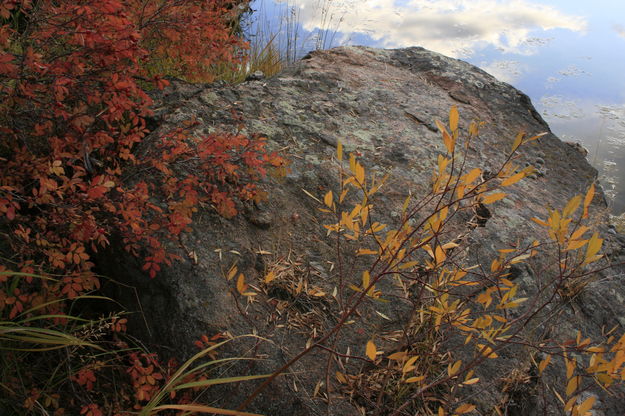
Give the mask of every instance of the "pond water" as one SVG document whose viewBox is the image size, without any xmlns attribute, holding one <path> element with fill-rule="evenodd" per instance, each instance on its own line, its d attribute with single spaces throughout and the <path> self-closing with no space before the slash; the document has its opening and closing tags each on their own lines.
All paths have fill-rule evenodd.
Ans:
<svg viewBox="0 0 625 416">
<path fill-rule="evenodd" d="M 479 0 L 257 0 L 252 3 L 253 12 L 249 32 L 272 39 L 289 61 L 302 56 L 309 50 L 344 45 L 363 45 L 388 48 L 419 46 L 470 62 L 525 92 L 556 134 L 563 140 L 579 142 L 588 150 L 588 159 L 599 171 L 602 184 L 610 198 L 613 212 L 617 214 L 625 211 L 625 0 L 515 0 L 509 1 Z"/>
</svg>

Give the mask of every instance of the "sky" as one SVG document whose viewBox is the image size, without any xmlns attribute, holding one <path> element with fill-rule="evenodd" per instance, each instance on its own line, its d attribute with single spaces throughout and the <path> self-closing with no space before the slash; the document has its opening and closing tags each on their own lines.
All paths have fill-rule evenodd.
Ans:
<svg viewBox="0 0 625 416">
<path fill-rule="evenodd" d="M 599 170 L 604 187 L 612 199 L 612 208 L 615 213 L 625 212 L 625 1 L 618 0 L 363 0 L 258 0 L 251 6 L 264 14 L 263 19 L 271 30 L 289 24 L 298 28 L 299 55 L 312 48 L 354 44 L 388 48 L 419 46 L 472 63 L 526 93 L 557 135 L 564 140 L 580 142 L 589 150 L 589 161 Z"/>
</svg>

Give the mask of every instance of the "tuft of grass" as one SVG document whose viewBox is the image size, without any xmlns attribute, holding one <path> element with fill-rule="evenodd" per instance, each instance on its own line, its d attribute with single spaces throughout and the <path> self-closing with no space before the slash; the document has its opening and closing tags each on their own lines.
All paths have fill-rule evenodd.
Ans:
<svg viewBox="0 0 625 416">
<path fill-rule="evenodd" d="M 248 38 L 249 48 L 240 50 L 241 58 L 241 63 L 237 65 L 222 63 L 213 65 L 210 70 L 211 77 L 200 81 L 207 82 L 219 80 L 234 84 L 244 82 L 248 76 L 260 70 L 265 77 L 271 77 L 279 72 L 286 66 L 294 62 L 310 50 L 320 50 L 329 48 L 334 45 L 336 35 L 343 20 L 342 11 L 337 11 L 331 0 L 323 0 L 318 2 L 312 12 L 321 27 L 308 35 L 304 33 L 300 20 L 299 7 L 294 3 L 289 2 L 269 5 L 263 0 L 259 0 L 252 5 L 258 7 L 246 16 L 241 16 L 237 31 Z M 167 62 L 158 62 L 154 68 L 150 68 L 152 72 L 179 77 L 182 76 L 169 70 L 174 66 Z"/>
<path fill-rule="evenodd" d="M 225 64 L 215 65 L 212 71 L 216 80 L 222 80 L 234 84 L 242 82 L 250 75 L 258 71 L 262 71 L 265 77 L 270 77 L 281 71 L 285 63 L 282 58 L 278 47 L 275 42 L 277 33 L 271 36 L 266 42 L 253 42 L 250 47 L 246 52 L 244 63 L 236 67 Z"/>
<path fill-rule="evenodd" d="M 204 349 L 196 354 L 179 367 L 177 371 L 171 376 L 166 384 L 152 398 L 143 408 L 138 416 L 151 416 L 165 410 L 175 410 L 192 412 L 192 414 L 205 413 L 225 415 L 250 416 L 260 416 L 260 415 L 241 411 L 218 408 L 199 404 L 160 404 L 173 393 L 182 390 L 202 388 L 220 384 L 227 384 L 266 378 L 271 374 L 203 379 L 196 380 L 196 376 L 200 375 L 204 372 L 206 368 L 217 365 L 240 360 L 250 360 L 251 358 L 236 357 L 211 360 L 192 367 L 194 364 L 210 354 L 220 347 L 233 340 L 242 337 L 235 337 L 210 346 Z M 187 381 L 191 379 L 196 381 Z"/>
</svg>

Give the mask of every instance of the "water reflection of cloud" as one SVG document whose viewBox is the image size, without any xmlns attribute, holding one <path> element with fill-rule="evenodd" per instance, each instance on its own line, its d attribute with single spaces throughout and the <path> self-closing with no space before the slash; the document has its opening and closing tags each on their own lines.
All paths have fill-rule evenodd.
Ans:
<svg viewBox="0 0 625 416">
<path fill-rule="evenodd" d="M 557 72 L 561 75 L 566 77 L 575 76 L 588 75 L 592 75 L 589 73 L 581 69 L 575 65 L 569 65 L 568 67 Z"/>
<path fill-rule="evenodd" d="M 540 98 L 539 106 L 542 116 L 549 121 L 551 119 L 562 119 L 567 120 L 580 119 L 586 116 L 584 110 L 580 107 L 578 102 L 574 100 L 568 100 L 564 97 L 555 95 L 553 96 L 544 96 Z"/>
<path fill-rule="evenodd" d="M 298 0 L 304 29 L 311 31 L 327 28 L 328 16 L 333 16 L 334 21 L 340 20 L 339 31 L 345 40 L 359 33 L 366 33 L 383 47 L 402 47 L 418 45 L 455 57 L 466 56 L 483 47 L 492 46 L 502 51 L 528 55 L 535 52 L 537 48 L 550 39 L 531 37 L 536 30 L 564 29 L 579 32 L 586 31 L 586 22 L 583 17 L 568 15 L 551 6 L 522 0 L 505 1 L 491 0 L 411 0 L 407 2 L 395 0 L 366 0 L 351 4 L 348 0 L 337 4 L 335 0 Z M 325 4 L 326 10 L 324 22 L 321 11 Z"/>
<path fill-rule="evenodd" d="M 518 61 L 506 60 L 498 60 L 488 63 L 484 62 L 479 65 L 479 67 L 497 78 L 498 80 L 512 84 L 513 83 L 520 78 L 520 77 L 526 70 L 525 66 Z"/>
<path fill-rule="evenodd" d="M 545 89 L 547 89 L 548 90 L 553 88 L 555 84 L 556 84 L 561 81 L 561 79 L 556 77 L 551 76 L 547 78 L 545 84 Z"/>
</svg>

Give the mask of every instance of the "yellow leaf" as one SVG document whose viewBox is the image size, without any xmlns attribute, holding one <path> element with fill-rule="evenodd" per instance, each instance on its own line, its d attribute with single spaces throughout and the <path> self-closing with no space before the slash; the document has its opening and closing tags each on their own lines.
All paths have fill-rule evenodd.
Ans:
<svg viewBox="0 0 625 416">
<path fill-rule="evenodd" d="M 458 247 L 460 246 L 456 243 L 450 242 L 445 244 L 441 247 L 445 250 L 449 250 L 447 249 L 454 248 Z"/>
<path fill-rule="evenodd" d="M 333 196 L 332 191 L 328 191 L 325 196 L 324 198 L 324 202 L 327 207 L 332 208 L 333 202 Z"/>
<path fill-rule="evenodd" d="M 566 396 L 571 396 L 577 389 L 579 385 L 579 376 L 575 376 L 570 379 L 567 385 L 566 392 Z"/>
<path fill-rule="evenodd" d="M 545 227 L 549 227 L 549 224 L 546 222 L 535 217 L 532 217 L 531 220 L 540 225 Z"/>
<path fill-rule="evenodd" d="M 525 302 L 528 298 L 518 298 L 513 301 L 502 304 L 497 306 L 497 309 L 509 309 L 518 307 L 521 303 Z"/>
<path fill-rule="evenodd" d="M 349 287 L 350 288 L 355 291 L 360 292 L 364 291 L 363 290 L 355 285 L 354 284 L 350 284 Z"/>
<path fill-rule="evenodd" d="M 570 240 L 566 248 L 566 250 L 575 250 L 584 246 L 588 241 L 589 240 Z"/>
<path fill-rule="evenodd" d="M 355 175 L 356 179 L 359 184 L 364 184 L 365 175 L 365 171 L 363 166 L 361 164 L 357 163 L 356 162 L 355 171 Z"/>
<path fill-rule="evenodd" d="M 581 202 L 581 195 L 577 195 L 571 199 L 567 204 L 563 210 L 562 212 L 562 216 L 563 218 L 567 218 L 571 216 L 577 209 L 579 206 Z"/>
<path fill-rule="evenodd" d="M 576 360 L 574 359 L 568 359 L 565 354 L 564 360 L 565 358 L 566 374 L 567 379 L 570 379 L 573 375 L 576 365 Z"/>
<path fill-rule="evenodd" d="M 374 255 L 378 254 L 378 251 L 367 249 L 362 248 L 357 251 L 357 255 Z"/>
<path fill-rule="evenodd" d="M 457 200 L 462 200 L 465 195 L 466 186 L 460 183 L 459 183 L 456 188 Z"/>
<path fill-rule="evenodd" d="M 274 272 L 272 271 L 271 271 L 265 276 L 264 281 L 267 284 L 274 280 L 276 277 Z"/>
<path fill-rule="evenodd" d="M 440 121 L 436 120 L 435 119 L 435 123 L 441 133 L 443 132 L 447 132 L 446 128 L 445 127 Z"/>
<path fill-rule="evenodd" d="M 402 207 L 402 213 L 405 213 L 407 209 L 411 199 L 411 195 L 408 195 L 406 198 Z"/>
<path fill-rule="evenodd" d="M 347 384 L 347 379 L 344 374 L 338 371 L 336 371 L 336 377 L 339 382 L 339 383 L 343 384 Z"/>
<path fill-rule="evenodd" d="M 343 156 L 343 146 L 340 140 L 337 143 L 337 157 L 339 161 L 341 161 Z"/>
<path fill-rule="evenodd" d="M 437 161 L 438 163 L 438 168 L 439 174 L 442 174 L 443 172 L 451 161 L 451 159 L 446 158 L 440 154 L 439 153 Z"/>
<path fill-rule="evenodd" d="M 523 143 L 527 143 L 535 140 L 548 134 L 548 132 L 542 132 L 544 133 L 540 133 L 524 141 L 526 142 Z"/>
<path fill-rule="evenodd" d="M 429 244 L 425 244 L 422 248 L 423 248 L 423 250 L 427 252 L 430 256 L 430 257 L 434 258 L 434 253 L 431 248 Z"/>
<path fill-rule="evenodd" d="M 452 132 L 456 131 L 458 128 L 459 114 L 456 105 L 453 105 L 450 110 L 449 117 L 449 125 Z"/>
<path fill-rule="evenodd" d="M 518 182 L 525 177 L 527 173 L 526 172 L 525 170 L 522 171 L 517 173 L 505 179 L 501 182 L 501 186 L 505 187 L 510 186 Z"/>
<path fill-rule="evenodd" d="M 437 411 L 438 415 L 439 416 L 445 416 L 446 414 L 445 410 L 441 407 L 439 405 L 438 412 Z"/>
<path fill-rule="evenodd" d="M 480 176 L 482 172 L 480 168 L 475 168 L 468 173 L 462 177 L 462 179 L 466 185 L 470 185 L 473 182 Z"/>
<path fill-rule="evenodd" d="M 435 261 L 438 266 L 440 264 L 446 259 L 446 255 L 444 250 L 441 246 L 437 246 L 435 250 Z"/>
<path fill-rule="evenodd" d="M 590 396 L 581 404 L 577 407 L 577 412 L 579 416 L 585 416 L 588 411 L 593 407 L 594 403 L 596 400 L 596 396 Z"/>
<path fill-rule="evenodd" d="M 532 255 L 528 254 L 524 254 L 515 257 L 510 260 L 510 264 L 515 264 L 527 259 Z"/>
<path fill-rule="evenodd" d="M 411 268 L 419 264 L 419 262 L 417 261 L 411 261 L 406 263 L 400 264 L 398 268 L 401 270 L 403 270 Z M 376 253 L 377 255 L 377 252 Z"/>
<path fill-rule="evenodd" d="M 460 359 L 453 364 L 449 364 L 448 367 L 448 374 L 451 378 L 452 377 L 457 374 L 460 369 L 462 362 Z"/>
<path fill-rule="evenodd" d="M 407 352 L 405 351 L 399 351 L 401 352 L 396 352 L 388 356 L 387 359 L 395 361 L 400 361 L 404 360 L 407 356 Z"/>
<path fill-rule="evenodd" d="M 474 410 L 475 410 L 476 406 L 471 404 L 465 403 L 457 408 L 455 411 L 456 414 L 463 414 L 468 413 Z"/>
<path fill-rule="evenodd" d="M 245 279 L 243 273 L 240 273 L 237 279 L 237 282 L 236 287 L 238 292 L 243 295 L 248 286 L 245 282 Z"/>
<path fill-rule="evenodd" d="M 597 381 L 598 381 L 607 387 L 609 386 L 615 381 L 609 374 L 601 373 L 596 376 Z"/>
<path fill-rule="evenodd" d="M 472 378 L 463 382 L 464 385 L 471 385 L 476 383 L 479 382 L 479 378 Z"/>
<path fill-rule="evenodd" d="M 470 124 L 469 129 L 469 135 L 472 137 L 477 136 L 478 133 L 479 135 L 479 129 L 477 123 L 476 124 L 473 120 Z"/>
<path fill-rule="evenodd" d="M 588 208 L 594 197 L 595 191 L 595 186 L 593 182 L 588 190 L 585 196 L 583 206 L 583 218 L 587 218 L 588 216 Z"/>
<path fill-rule="evenodd" d="M 447 217 L 449 210 L 450 209 L 446 206 L 442 208 L 439 213 L 439 219 L 440 221 L 444 221 Z"/>
<path fill-rule="evenodd" d="M 345 197 L 347 194 L 349 190 L 349 188 L 345 188 L 342 192 L 339 198 L 339 203 L 342 203 L 344 201 Z"/>
<path fill-rule="evenodd" d="M 512 148 L 512 152 L 515 152 L 521 144 L 523 139 L 525 136 L 525 132 L 519 132 L 516 137 L 513 143 Z"/>
<path fill-rule="evenodd" d="M 404 365 L 402 369 L 402 371 L 404 374 L 415 369 L 414 363 L 416 362 L 419 357 L 420 356 L 412 356 L 412 357 L 408 359 L 408 360 Z"/>
<path fill-rule="evenodd" d="M 498 357 L 498 353 L 497 355 L 490 346 L 488 346 L 481 344 L 477 344 L 476 346 L 478 350 L 484 357 L 491 358 L 493 359 Z"/>
<path fill-rule="evenodd" d="M 491 264 L 490 270 L 491 272 L 495 272 L 500 267 L 500 263 L 498 259 L 494 259 Z"/>
<path fill-rule="evenodd" d="M 564 411 L 568 413 L 569 412 L 571 412 L 576 402 L 577 402 L 578 396 L 573 396 L 575 397 L 571 397 L 566 403 L 564 407 Z"/>
<path fill-rule="evenodd" d="M 377 352 L 376 347 L 373 341 L 369 340 L 366 345 L 366 354 L 369 359 L 374 361 L 376 358 Z"/>
<path fill-rule="evenodd" d="M 506 193 L 495 193 L 488 195 L 484 196 L 482 200 L 480 201 L 484 204 L 488 204 L 493 203 L 502 199 L 506 197 Z"/>
<path fill-rule="evenodd" d="M 420 376 L 418 376 L 410 377 L 405 380 L 405 383 L 412 383 L 419 382 L 425 379 L 426 376 L 424 375 Z"/>
<path fill-rule="evenodd" d="M 350 164 L 350 171 L 353 173 L 355 173 L 356 169 L 356 157 L 354 153 L 350 153 L 349 166 Z"/>
<path fill-rule="evenodd" d="M 513 282 L 507 279 L 502 277 L 501 279 L 500 279 L 503 284 L 511 288 L 515 286 Z M 508 297 L 509 299 L 509 296 L 513 296 L 514 295 L 509 295 Z M 516 293 L 516 288 L 515 291 Z M 509 291 L 508 293 L 510 293 Z"/>
<path fill-rule="evenodd" d="M 601 248 L 603 239 L 599 238 L 596 231 L 590 239 L 588 243 L 586 254 L 584 261 L 585 264 L 591 263 L 597 259 L 596 255 Z"/>
<path fill-rule="evenodd" d="M 232 279 L 236 274 L 238 270 L 236 265 L 233 265 L 230 269 L 228 273 L 227 278 L 228 281 L 232 280 Z"/>
<path fill-rule="evenodd" d="M 369 213 L 369 206 L 364 206 L 361 210 L 360 212 L 361 222 L 364 227 L 366 225 Z"/>
<path fill-rule="evenodd" d="M 570 238 L 572 240 L 578 240 L 582 237 L 585 232 L 589 230 L 589 227 L 582 225 L 580 225 L 578 229 L 573 232 Z"/>
<path fill-rule="evenodd" d="M 367 289 L 370 284 L 370 275 L 369 271 L 364 271 L 362 275 L 362 289 L 365 290 Z"/>
<path fill-rule="evenodd" d="M 545 359 L 542 360 L 538 367 L 539 375 L 543 375 L 542 374 L 547 366 L 550 362 L 551 358 L 551 355 L 547 355 Z"/>
<path fill-rule="evenodd" d="M 445 131 L 442 133 L 444 144 L 448 152 L 448 153 L 452 154 L 454 150 L 455 144 L 455 140 Z"/>
<path fill-rule="evenodd" d="M 453 149 L 455 144 L 453 138 L 450 136 L 445 127 L 440 121 L 436 120 L 435 122 L 442 135 L 443 141 L 447 150 L 450 154 L 453 153 Z"/>
</svg>

